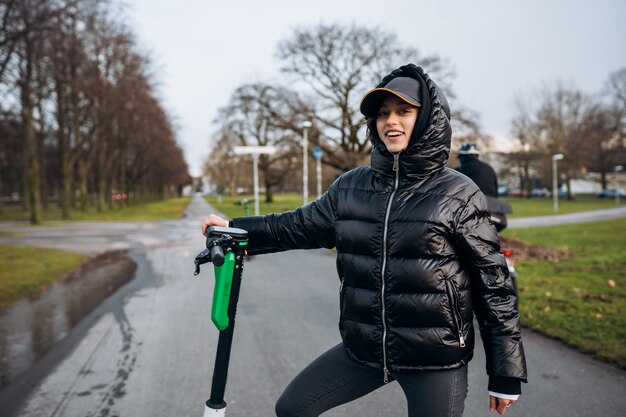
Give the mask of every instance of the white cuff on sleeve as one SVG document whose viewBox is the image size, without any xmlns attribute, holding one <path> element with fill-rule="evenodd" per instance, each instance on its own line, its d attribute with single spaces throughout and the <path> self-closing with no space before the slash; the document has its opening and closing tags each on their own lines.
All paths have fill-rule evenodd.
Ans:
<svg viewBox="0 0 626 417">
<path fill-rule="evenodd" d="M 496 397 L 510 400 L 517 401 L 520 395 L 518 394 L 504 394 L 491 391 L 489 391 L 489 395 Z"/>
</svg>

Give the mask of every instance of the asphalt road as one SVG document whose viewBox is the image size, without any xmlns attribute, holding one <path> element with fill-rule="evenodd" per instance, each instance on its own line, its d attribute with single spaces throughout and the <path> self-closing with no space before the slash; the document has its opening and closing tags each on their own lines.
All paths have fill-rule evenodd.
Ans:
<svg viewBox="0 0 626 417">
<path fill-rule="evenodd" d="M 16 386 L 0 394 L 2 417 L 77 416 L 201 416 L 204 402 L 208 397 L 218 333 L 210 321 L 213 276 L 211 267 L 205 267 L 199 277 L 193 277 L 193 258 L 203 247 L 199 221 L 211 210 L 202 199 L 194 199 L 186 219 L 170 222 L 98 227 L 101 247 L 127 247 L 138 266 L 136 278 L 96 309 L 57 346 Z M 339 342 L 337 326 L 338 316 L 339 283 L 334 268 L 334 252 L 316 250 L 257 256 L 246 263 L 237 319 L 226 398 L 229 416 L 272 416 L 275 401 L 291 378 L 319 354 Z M 591 359 L 557 342 L 526 331 L 524 340 L 529 366 L 529 384 L 524 384 L 521 400 L 506 414 L 512 416 L 621 416 L 626 408 L 626 372 Z M 392 383 L 373 394 L 325 414 L 329 416 L 406 416 L 405 401 L 398 384 Z M 470 384 L 465 416 L 488 416 L 483 350 L 478 346 L 475 359 L 470 363 Z M 72 243 L 73 235 L 65 231 L 64 244 L 68 249 L 78 244 L 88 253 L 87 237 L 76 226 L 78 243 Z M 32 239 L 39 244 L 52 243 L 61 234 L 56 230 Z"/>
<path fill-rule="evenodd" d="M 536 227 L 557 225 L 605 220 L 623 217 L 626 217 L 626 206 L 621 206 L 615 208 L 576 213 L 520 218 L 508 219 L 508 228 L 517 228 Z"/>
</svg>

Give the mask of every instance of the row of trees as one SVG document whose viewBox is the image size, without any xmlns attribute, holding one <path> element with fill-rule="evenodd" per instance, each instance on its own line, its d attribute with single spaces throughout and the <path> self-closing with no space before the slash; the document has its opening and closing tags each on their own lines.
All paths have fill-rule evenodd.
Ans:
<svg viewBox="0 0 626 417">
<path fill-rule="evenodd" d="M 370 148 L 365 131 L 364 120 L 357 109 L 363 92 L 375 85 L 389 70 L 407 62 L 420 63 L 437 81 L 451 102 L 454 148 L 467 140 L 477 143 L 487 153 L 493 144 L 492 138 L 480 131 L 479 114 L 462 107 L 452 89 L 454 74 L 448 61 L 438 56 L 422 56 L 417 49 L 403 46 L 394 34 L 375 28 L 322 24 L 317 26 L 295 30 L 291 36 L 278 45 L 276 55 L 281 63 L 282 81 L 245 84 L 235 90 L 229 103 L 222 108 L 216 122 L 219 126 L 214 148 L 205 165 L 205 172 L 221 193 L 228 189 L 232 194 L 238 186 L 250 186 L 250 162 L 233 154 L 233 147 L 240 145 L 274 145 L 280 150 L 273 156 L 260 156 L 259 165 L 268 201 L 272 201 L 272 189 L 299 184 L 291 174 L 302 165 L 302 121 L 310 121 L 313 125 L 308 129 L 310 150 L 319 146 L 324 152 L 323 161 L 329 181 L 338 174 L 368 161 Z M 514 99 L 515 105 L 512 120 L 512 135 L 518 146 L 507 158 L 510 166 L 516 167 L 528 178 L 537 171 L 547 179 L 551 176 L 550 155 L 563 152 L 567 158 L 560 164 L 567 179 L 579 177 L 588 171 L 600 172 L 606 188 L 606 174 L 617 164 L 625 163 L 626 68 L 611 75 L 603 95 L 591 96 L 558 84 L 544 86 L 539 93 L 519 95 Z"/>
<path fill-rule="evenodd" d="M 559 164 L 559 172 L 563 175 L 568 194 L 571 198 L 570 179 L 580 178 L 589 172 L 599 173 L 603 190 L 608 184 L 608 175 L 615 167 L 626 163 L 626 67 L 611 74 L 606 81 L 604 90 L 594 95 L 586 94 L 574 88 L 568 88 L 558 83 L 554 85 L 545 85 L 537 92 L 530 94 L 520 94 L 515 97 L 515 111 L 512 123 L 512 135 L 518 142 L 517 150 L 508 156 L 512 166 L 517 166 L 523 177 L 527 187 L 531 187 L 529 179 L 533 170 L 542 174 L 544 184 L 550 184 L 551 168 L 551 155 L 563 154 L 565 158 Z"/>
<path fill-rule="evenodd" d="M 150 70 L 150 61 L 138 48 L 130 30 L 122 23 L 124 17 L 106 0 L 0 0 L 0 107 L 0 195 L 21 195 L 21 201 L 30 211 L 31 223 L 39 223 L 41 215 L 41 206 L 54 199 L 60 205 L 63 218 L 69 218 L 72 206 L 86 210 L 93 204 L 99 211 L 114 205 L 113 193 L 128 196 L 127 203 L 163 198 L 190 182 L 189 174 L 170 119 L 157 98 Z"/>
<path fill-rule="evenodd" d="M 470 139 L 487 144 L 490 138 L 479 131 L 478 115 L 460 107 L 452 88 L 454 74 L 450 63 L 438 56 L 423 56 L 414 48 L 403 46 L 395 34 L 376 28 L 321 24 L 313 27 L 295 30 L 291 36 L 278 45 L 276 55 L 281 63 L 281 71 L 284 76 L 281 82 L 260 82 L 242 85 L 234 91 L 229 103 L 222 108 L 216 122 L 219 126 L 214 148 L 205 165 L 205 172 L 220 191 L 227 189 L 234 193 L 235 184 L 245 184 L 245 173 L 251 169 L 249 163 L 233 154 L 234 145 L 274 145 L 280 150 L 275 155 L 259 157 L 259 169 L 263 177 L 267 201 L 272 201 L 272 189 L 290 182 L 295 167 L 300 167 L 302 159 L 302 123 L 307 120 L 313 124 L 308 130 L 310 150 L 319 146 L 324 152 L 322 162 L 332 177 L 368 161 L 371 148 L 365 133 L 365 120 L 358 110 L 359 102 L 364 91 L 376 84 L 391 69 L 409 62 L 416 62 L 428 70 L 453 103 L 453 121 L 458 140 Z"/>
</svg>

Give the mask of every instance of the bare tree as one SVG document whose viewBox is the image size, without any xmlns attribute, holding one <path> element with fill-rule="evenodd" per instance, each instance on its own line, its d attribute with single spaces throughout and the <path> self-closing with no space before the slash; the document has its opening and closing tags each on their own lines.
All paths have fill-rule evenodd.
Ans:
<svg viewBox="0 0 626 417">
<path fill-rule="evenodd" d="M 237 185 L 247 185 L 245 179 L 244 171 L 248 168 L 243 166 L 241 157 L 235 155 L 233 149 L 240 140 L 226 129 L 219 132 L 213 149 L 203 167 L 204 174 L 207 175 L 219 194 L 223 194 L 227 192 L 231 195 L 235 195 Z"/>
<path fill-rule="evenodd" d="M 19 152 L 23 161 L 23 172 L 18 179 L 24 189 L 22 201 L 29 201 L 32 223 L 40 221 L 40 191 L 59 189 L 63 217 L 69 217 L 70 199 L 79 188 L 81 207 L 85 211 L 95 195 L 98 211 L 102 209 L 114 186 L 123 190 L 134 189 L 133 200 L 140 201 L 142 196 L 161 198 L 181 191 L 181 184 L 190 183 L 187 167 L 168 116 L 156 98 L 149 74 L 149 59 L 137 51 L 132 35 L 123 25 L 115 24 L 103 0 L 26 0 L 18 1 L 0 0 L 0 91 L 12 94 L 10 99 L 2 102 L 3 111 L 11 110 L 21 115 L 22 145 Z M 59 160 L 57 167 L 49 161 Z M 3 182 L 5 169 L 2 163 Z"/>
<path fill-rule="evenodd" d="M 513 135 L 518 139 L 521 149 L 511 155 L 511 161 L 515 161 L 523 167 L 525 180 L 529 178 L 529 169 L 532 163 L 538 163 L 545 181 L 549 183 L 551 169 L 550 156 L 559 153 L 565 154 L 560 171 L 565 176 L 568 198 L 571 198 L 570 179 L 579 177 L 590 170 L 601 173 L 602 186 L 606 188 L 606 174 L 619 159 L 624 157 L 624 143 L 620 134 L 623 130 L 624 111 L 616 98 L 612 104 L 606 104 L 573 88 L 567 88 L 557 82 L 552 86 L 544 85 L 541 92 L 532 97 L 515 96 L 515 113 L 512 122 Z M 531 101 L 535 106 L 531 107 Z"/>
<path fill-rule="evenodd" d="M 611 98 L 623 108 L 626 108 L 626 68 L 623 68 L 611 74 L 607 82 L 606 91 Z"/>
<path fill-rule="evenodd" d="M 585 140 L 579 144 L 583 157 L 583 164 L 590 170 L 600 173 L 602 188 L 606 190 L 608 183 L 608 173 L 612 171 L 614 166 L 624 161 L 626 154 L 624 144 L 620 137 L 620 121 L 623 117 L 623 110 L 613 104 L 607 104 L 596 101 L 585 112 L 583 116 L 583 122 L 580 127 L 581 135 L 585 137 Z"/>
<path fill-rule="evenodd" d="M 16 193 L 22 188 L 21 183 L 21 173 L 20 158 L 22 145 L 21 138 L 19 115 L 9 112 L 0 112 L 0 207 L 1 209 L 5 194 L 11 196 Z"/>
<path fill-rule="evenodd" d="M 0 39 L 0 82 L 6 85 L 13 85 L 19 92 L 19 103 L 22 120 L 22 128 L 24 144 L 23 152 L 24 182 L 29 204 L 31 223 L 39 223 L 41 218 L 40 173 L 40 165 L 34 114 L 38 101 L 35 97 L 35 82 L 42 77 L 42 68 L 46 39 L 54 29 L 52 22 L 57 17 L 67 12 L 77 2 L 71 1 L 50 1 L 44 2 L 33 0 L 12 1 L 8 0 L 0 2 L 0 16 L 2 27 L 2 35 Z"/>
<path fill-rule="evenodd" d="M 578 90 L 571 88 L 566 88 L 558 84 L 553 89 L 544 87 L 540 107 L 538 113 L 538 122 L 541 129 L 540 134 L 544 141 L 546 156 L 546 164 L 549 160 L 548 156 L 561 153 L 567 157 L 562 161 L 560 170 L 565 177 L 568 197 L 571 198 L 570 180 L 580 174 L 583 166 L 584 153 L 582 144 L 586 140 L 583 127 L 584 121 L 584 115 L 590 105 L 590 98 Z"/>
<path fill-rule="evenodd" d="M 520 186 L 526 191 L 526 195 L 530 196 L 530 192 L 532 187 L 531 174 L 531 168 L 534 162 L 543 159 L 544 152 L 539 150 L 543 149 L 541 131 L 537 117 L 536 110 L 533 110 L 530 103 L 535 101 L 533 98 L 519 94 L 514 97 L 513 106 L 512 133 L 513 137 L 519 142 L 519 147 L 513 152 L 509 153 L 508 159 L 511 164 L 518 167 L 518 171 L 522 173 Z"/>
<path fill-rule="evenodd" d="M 609 99 L 601 103 L 597 103 L 587 117 L 587 124 L 591 131 L 593 149 L 589 156 L 593 159 L 589 162 L 593 169 L 601 174 L 602 189 L 606 189 L 608 185 L 608 173 L 612 171 L 615 166 L 626 164 L 626 68 L 622 68 L 609 75 L 603 92 L 604 97 Z"/>
<path fill-rule="evenodd" d="M 230 133 L 224 137 L 235 138 L 238 145 L 276 146 L 279 151 L 273 155 L 259 155 L 259 167 L 265 186 L 265 196 L 266 202 L 273 202 L 272 188 L 283 182 L 287 175 L 291 172 L 299 151 L 298 136 L 299 128 L 297 124 L 299 115 L 305 107 L 297 98 L 297 94 L 284 88 L 261 83 L 242 85 L 234 92 L 228 105 L 220 110 L 218 119 L 222 124 L 223 130 Z"/>
<path fill-rule="evenodd" d="M 294 31 L 291 38 L 279 43 L 277 55 L 283 62 L 282 71 L 300 81 L 307 87 L 314 113 L 301 115 L 302 120 L 315 120 L 318 125 L 319 137 L 311 142 L 325 150 L 323 162 L 340 170 L 345 171 L 365 162 L 371 148 L 366 136 L 360 133 L 364 127 L 364 120 L 358 109 L 359 100 L 365 92 L 379 81 L 390 70 L 408 62 L 415 62 L 427 68 L 450 95 L 449 82 L 452 77 L 452 72 L 446 62 L 437 56 L 422 57 L 416 49 L 402 46 L 396 35 L 377 28 L 366 28 L 353 25 L 348 27 L 337 24 L 321 24 L 315 27 Z"/>
</svg>

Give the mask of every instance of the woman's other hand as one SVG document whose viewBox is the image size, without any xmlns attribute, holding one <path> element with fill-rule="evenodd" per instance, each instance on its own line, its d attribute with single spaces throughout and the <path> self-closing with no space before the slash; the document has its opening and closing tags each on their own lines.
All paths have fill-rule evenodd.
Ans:
<svg viewBox="0 0 626 417">
<path fill-rule="evenodd" d="M 202 225 L 202 233 L 204 237 L 206 233 L 206 229 L 211 226 L 217 226 L 226 227 L 228 226 L 228 222 L 220 217 L 213 214 L 210 215 L 205 219 Z"/>
<path fill-rule="evenodd" d="M 492 396 L 490 396 L 490 400 L 489 411 L 492 412 L 497 411 L 499 414 L 504 415 L 506 411 L 515 401 Z"/>
</svg>

